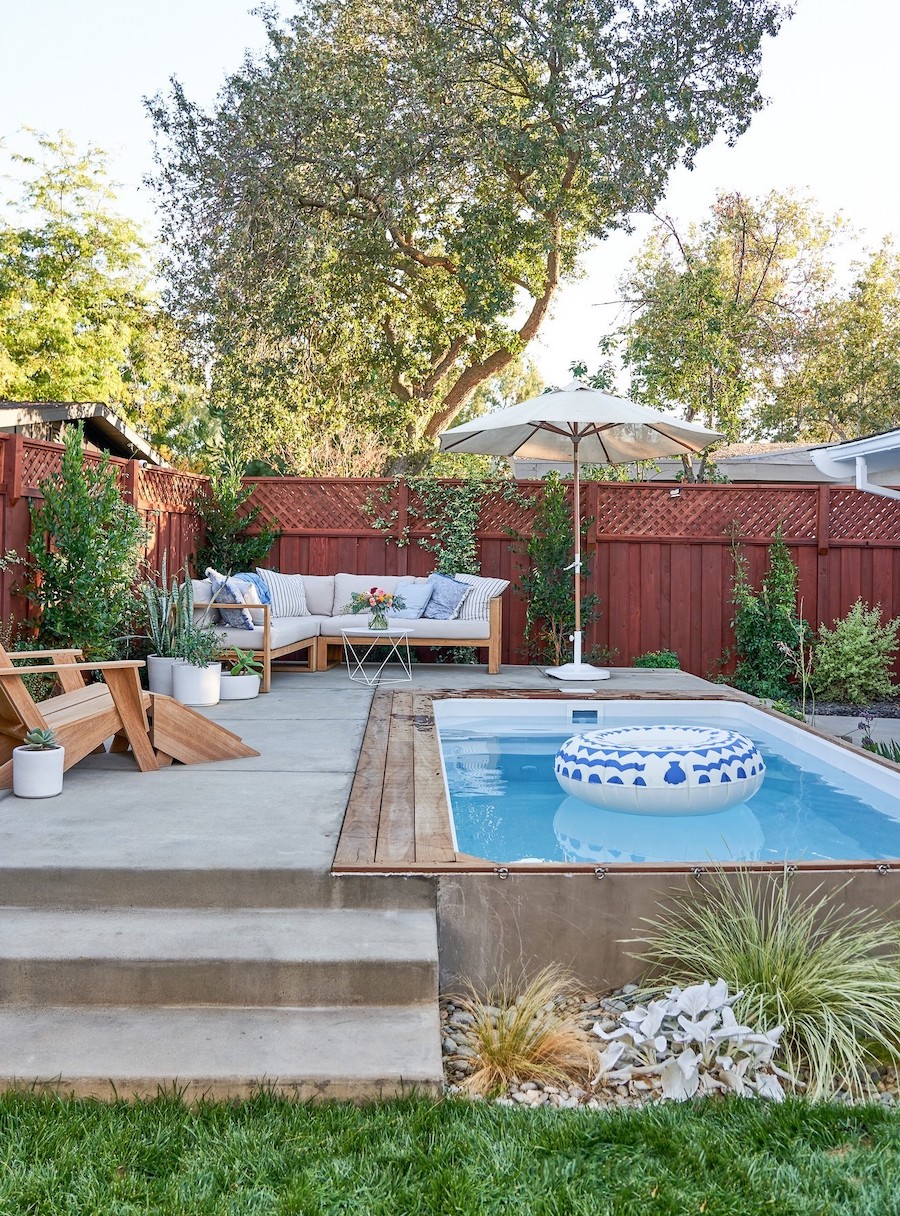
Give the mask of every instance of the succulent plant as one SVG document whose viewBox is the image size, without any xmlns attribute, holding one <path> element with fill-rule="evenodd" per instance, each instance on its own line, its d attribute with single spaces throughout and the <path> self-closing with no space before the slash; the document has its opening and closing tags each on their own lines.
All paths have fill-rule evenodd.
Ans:
<svg viewBox="0 0 900 1216">
<path fill-rule="evenodd" d="M 230 670 L 227 674 L 231 676 L 253 675 L 262 676 L 263 672 L 263 665 L 256 657 L 254 651 L 244 651 L 237 647 L 233 648 L 235 657 Z"/>
<path fill-rule="evenodd" d="M 53 750 L 60 746 L 58 739 L 52 729 L 46 728 L 33 728 L 24 735 L 23 745 L 32 751 Z"/>
</svg>

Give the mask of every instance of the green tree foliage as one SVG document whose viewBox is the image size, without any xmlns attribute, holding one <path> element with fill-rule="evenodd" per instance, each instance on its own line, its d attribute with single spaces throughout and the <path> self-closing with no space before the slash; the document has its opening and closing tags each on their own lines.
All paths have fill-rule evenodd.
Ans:
<svg viewBox="0 0 900 1216">
<path fill-rule="evenodd" d="M 900 257 L 888 242 L 856 266 L 856 272 L 848 291 L 834 293 L 826 303 L 809 314 L 801 330 L 797 360 L 777 392 L 764 403 L 759 418 L 760 429 L 777 439 L 844 440 L 895 427 L 900 396 Z"/>
<path fill-rule="evenodd" d="M 40 636 L 49 646 L 81 648 L 89 658 L 111 658 L 120 653 L 134 606 L 133 592 L 147 535 L 137 511 L 122 499 L 107 455 L 96 466 L 83 460 L 83 428 L 79 426 L 66 429 L 61 473 L 40 483 L 43 500 L 32 512 L 32 532 L 26 564 L 28 598 L 37 610 Z"/>
<path fill-rule="evenodd" d="M 632 393 L 653 406 L 682 405 L 686 416 L 723 432 L 730 441 L 739 438 L 744 428 L 771 429 L 787 381 L 798 387 L 798 375 L 805 365 L 811 328 L 825 311 L 833 273 L 829 252 L 836 233 L 836 222 L 826 222 L 806 200 L 774 192 L 756 201 L 737 194 L 720 194 L 707 220 L 682 234 L 671 219 L 661 220 L 621 285 L 633 312 L 626 330 L 625 361 L 632 370 Z"/>
<path fill-rule="evenodd" d="M 732 598 L 735 609 L 734 625 L 737 666 L 731 681 L 735 686 L 753 695 L 774 700 L 788 699 L 791 695 L 790 677 L 794 669 L 792 654 L 800 637 L 805 637 L 806 629 L 797 612 L 797 570 L 779 527 L 769 548 L 769 565 L 758 592 L 750 585 L 745 558 L 737 544 L 733 551 L 735 570 Z"/>
<path fill-rule="evenodd" d="M 519 580 L 517 589 L 526 601 L 526 619 L 525 636 L 528 659 L 533 662 L 550 662 L 558 666 L 571 659 L 569 637 L 575 629 L 574 578 L 570 566 L 574 549 L 574 532 L 571 507 L 567 493 L 567 483 L 554 471 L 545 478 L 531 536 L 518 538 L 530 563 Z M 595 595 L 589 594 L 581 597 L 582 630 L 586 629 L 597 616 L 599 601 Z M 583 555 L 582 580 L 590 578 L 589 566 Z M 582 535 L 586 534 L 589 520 L 582 523 Z"/>
<path fill-rule="evenodd" d="M 786 11 L 776 0 L 592 0 L 588 3 L 513 0 L 505 5 L 447 0 L 372 5 L 362 0 L 306 0 L 283 25 L 268 15 L 269 51 L 230 76 L 209 113 L 189 101 L 180 85 L 149 104 L 158 135 L 158 180 L 175 306 L 193 324 L 196 341 L 211 369 L 213 393 L 246 457 L 266 457 L 291 435 L 294 450 L 352 427 L 376 435 L 397 454 L 428 450 L 485 381 L 502 372 L 538 333 L 562 280 L 576 271 L 579 252 L 661 198 L 670 172 L 721 132 L 733 140 L 762 104 L 757 81 L 763 37 L 776 34 Z"/>
<path fill-rule="evenodd" d="M 19 222 L 0 221 L 0 398 L 25 401 L 98 401 L 112 405 L 126 420 L 148 433 L 158 445 L 173 447 L 173 433 L 197 406 L 200 393 L 181 350 L 179 335 L 151 289 L 148 250 L 134 224 L 116 214 L 103 154 L 93 149 L 81 154 L 64 135 L 54 139 L 39 135 L 33 155 L 12 155 L 12 165 L 20 174 L 19 196 L 8 201 Z"/>
<path fill-rule="evenodd" d="M 860 598 L 844 617 L 833 622 L 833 627 L 821 626 L 814 656 L 813 685 L 820 698 L 863 707 L 877 700 L 891 697 L 898 691 L 890 670 L 898 647 L 898 631 L 900 618 L 884 622 L 879 607 L 869 608 Z"/>
<path fill-rule="evenodd" d="M 281 534 L 277 527 L 259 523 L 263 508 L 248 505 L 254 490 L 243 483 L 242 466 L 231 450 L 221 453 L 219 466 L 210 473 L 208 482 L 196 500 L 195 507 L 204 527 L 204 543 L 192 559 L 198 578 L 209 566 L 224 574 L 252 570 L 259 562 L 264 562 Z"/>
</svg>

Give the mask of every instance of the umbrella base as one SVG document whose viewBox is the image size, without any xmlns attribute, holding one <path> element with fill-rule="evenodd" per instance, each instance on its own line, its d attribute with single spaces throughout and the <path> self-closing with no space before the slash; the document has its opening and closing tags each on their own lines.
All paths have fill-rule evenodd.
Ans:
<svg viewBox="0 0 900 1216">
<path fill-rule="evenodd" d="M 556 679 L 578 681 L 582 680 L 587 681 L 603 680 L 611 678 L 609 671 L 587 663 L 569 663 L 559 667 L 545 669 L 545 674 Z"/>
</svg>

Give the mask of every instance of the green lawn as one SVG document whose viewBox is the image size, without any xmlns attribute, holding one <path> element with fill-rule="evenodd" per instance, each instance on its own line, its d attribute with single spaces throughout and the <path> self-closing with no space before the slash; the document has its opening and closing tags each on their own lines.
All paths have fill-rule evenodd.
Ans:
<svg viewBox="0 0 900 1216">
<path fill-rule="evenodd" d="M 358 1216 L 416 1213 L 530 1213 L 596 1216 L 607 1214 L 822 1214 L 887 1216 L 900 1210 L 900 1115 L 875 1107 L 809 1106 L 795 1100 L 780 1107 L 741 1100 L 619 1113 L 529 1111 L 455 1102 L 403 1101 L 359 1109 L 343 1105 L 304 1106 L 261 1097 L 247 1103 L 211 1104 L 190 1110 L 171 1098 L 130 1106 L 8 1095 L 0 1099 L 0 1213 L 11 1214 L 172 1214 L 353 1213 Z"/>
</svg>

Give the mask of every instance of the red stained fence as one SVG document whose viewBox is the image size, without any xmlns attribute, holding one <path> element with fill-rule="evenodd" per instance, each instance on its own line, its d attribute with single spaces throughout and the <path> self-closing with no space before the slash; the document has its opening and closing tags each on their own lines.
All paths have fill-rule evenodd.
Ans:
<svg viewBox="0 0 900 1216">
<path fill-rule="evenodd" d="M 157 570 L 163 553 L 167 551 L 169 572 L 175 572 L 196 548 L 200 523 L 193 506 L 196 495 L 205 483 L 205 478 L 173 471 L 144 467 L 140 461 L 111 458 L 124 498 L 139 510 L 149 534 L 145 557 L 149 566 Z M 63 448 L 59 444 L 22 438 L 18 435 L 0 435 L 0 545 L 4 553 L 14 551 L 21 556 L 26 553 L 31 532 L 30 503 L 41 498 L 40 483 L 60 470 Z M 26 602 L 16 593 L 20 571 L 13 567 L 0 573 L 0 615 L 5 623 L 11 616 L 20 621 L 27 612 Z M 100 456 L 89 452 L 85 458 L 92 463 L 99 463 Z"/>
<path fill-rule="evenodd" d="M 591 572 L 585 586 L 601 598 L 601 616 L 589 634 L 589 642 L 615 650 L 615 663 L 625 664 L 644 651 L 669 648 L 677 652 L 686 671 L 714 676 L 731 644 L 732 537 L 741 538 L 754 584 L 762 575 L 773 533 L 780 524 L 799 568 L 803 614 L 814 626 L 842 615 L 858 597 L 881 606 L 888 616 L 900 616 L 900 503 L 851 489 L 812 485 L 699 485 L 587 483 L 583 510 L 593 521 L 587 538 Z M 391 481 L 252 478 L 253 500 L 283 532 L 269 560 L 284 572 L 311 573 L 427 574 L 433 557 L 417 543 L 425 535 L 408 485 Z M 136 461 L 114 461 L 125 496 L 139 509 L 152 535 L 146 556 L 157 568 L 164 549 L 173 571 L 195 550 L 200 530 L 193 502 L 205 479 L 177 472 L 143 467 Z M 0 534 L 3 550 L 26 551 L 29 532 L 29 500 L 39 497 L 38 482 L 60 467 L 60 445 L 0 436 Z M 479 529 L 481 572 L 517 581 L 521 574 L 521 546 L 514 545 L 509 532 L 530 533 L 535 511 L 498 495 L 485 505 Z M 505 595 L 504 662 L 523 662 L 524 604 L 512 589 Z M 22 603 L 13 595 L 15 570 L 0 575 L 0 611 L 21 615 Z M 374 527 L 366 503 L 391 524 L 387 532 Z M 519 483 L 523 493 L 539 496 L 541 483 Z"/>
</svg>

